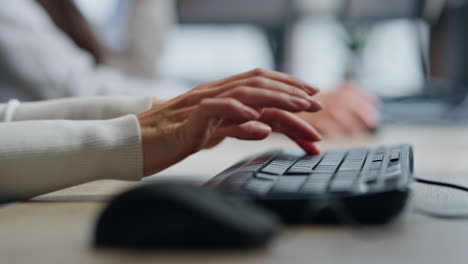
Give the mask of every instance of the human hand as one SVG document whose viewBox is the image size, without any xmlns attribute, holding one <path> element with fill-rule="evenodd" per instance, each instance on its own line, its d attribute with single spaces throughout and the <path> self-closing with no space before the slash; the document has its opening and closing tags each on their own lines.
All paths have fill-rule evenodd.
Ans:
<svg viewBox="0 0 468 264">
<path fill-rule="evenodd" d="M 197 151 L 214 146 L 220 142 L 226 137 L 231 137 L 247 140 L 259 140 L 268 136 L 272 130 L 287 135 L 307 152 L 313 154 L 320 153 L 313 143 L 320 140 L 320 136 L 311 125 L 292 113 L 301 111 L 314 112 L 321 109 L 321 105 L 310 96 L 317 94 L 318 90 L 293 77 L 279 72 L 258 69 L 222 80 L 203 84 L 176 98 L 158 104 L 147 112 L 137 115 L 141 128 L 144 159 L 144 176 L 150 175 L 158 172 L 184 159 Z"/>
<path fill-rule="evenodd" d="M 348 82 L 334 90 L 329 92 L 323 92 L 315 97 L 322 103 L 324 109 L 318 113 L 313 114 L 304 112 L 299 114 L 302 118 L 314 126 L 320 132 L 325 135 L 332 137 L 336 137 L 346 135 L 359 135 L 378 127 L 379 123 L 379 100 L 375 97 L 369 94 Z"/>
</svg>

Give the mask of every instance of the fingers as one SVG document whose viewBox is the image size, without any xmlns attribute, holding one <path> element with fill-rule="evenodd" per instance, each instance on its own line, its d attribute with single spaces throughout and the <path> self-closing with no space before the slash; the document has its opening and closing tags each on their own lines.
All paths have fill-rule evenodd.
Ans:
<svg viewBox="0 0 468 264">
<path fill-rule="evenodd" d="M 257 119 L 261 116 L 257 111 L 251 108 L 232 98 L 207 98 L 209 99 L 204 99 L 196 110 L 195 114 L 198 118 L 200 123 L 206 122 L 212 118 L 223 121 L 228 120 L 234 124 L 241 124 L 253 120 Z"/>
<path fill-rule="evenodd" d="M 284 117 L 280 114 L 274 114 L 275 110 L 265 110 L 261 119 L 263 122 L 281 123 L 276 125 L 274 130 L 277 132 L 284 132 L 285 130 L 281 129 L 283 123 L 286 123 L 289 128 L 299 128 L 299 131 L 305 132 L 305 135 L 300 132 L 293 133 L 291 130 L 287 135 L 307 153 L 313 155 L 320 154 L 320 151 L 314 143 L 314 141 L 318 141 L 319 137 L 313 129 L 308 128 L 308 125 L 303 123 L 301 119 L 297 119 L 294 115 L 289 116 L 288 112 Z M 257 121 L 251 121 L 238 126 L 231 126 L 219 129 L 215 135 L 215 138 L 231 137 L 244 140 L 261 140 L 267 137 L 271 133 L 272 129 L 270 126 Z M 276 122 L 271 122 L 275 119 L 275 115 L 277 115 L 278 119 Z"/>
<path fill-rule="evenodd" d="M 344 97 L 349 99 L 344 101 L 344 104 L 348 105 L 349 110 L 360 119 L 364 126 L 365 126 L 369 129 L 375 129 L 378 125 L 380 119 L 379 116 L 379 112 L 380 100 L 375 96 L 363 90 L 352 84 L 346 84 L 343 88 Z"/>
<path fill-rule="evenodd" d="M 322 108 L 320 103 L 310 96 L 316 93 L 319 90 L 306 84 L 302 81 L 286 74 L 278 72 L 258 69 L 228 78 L 227 79 L 202 85 L 194 89 L 185 95 L 177 98 L 173 104 L 173 108 L 185 107 L 197 104 L 206 98 L 218 97 L 222 94 L 222 98 L 234 94 L 239 97 L 233 97 L 247 104 L 251 105 L 252 100 L 246 101 L 241 100 L 259 95 L 259 107 L 277 107 L 286 110 L 295 112 L 300 111 L 317 111 Z M 261 90 L 267 90 L 271 93 L 263 93 L 265 98 L 261 97 L 262 93 L 257 93 L 252 89 Z M 249 95 L 248 88 L 252 88 Z M 307 100 L 307 103 L 302 102 Z M 232 93 L 228 95 L 225 93 Z"/>
<path fill-rule="evenodd" d="M 229 83 L 241 80 L 247 79 L 258 76 L 277 81 L 297 87 L 303 90 L 309 94 L 309 95 L 313 95 L 319 92 L 319 89 L 310 85 L 299 79 L 284 73 L 279 72 L 270 70 L 262 69 L 254 69 L 254 70 L 244 73 L 227 78 L 222 80 L 210 83 L 210 85 L 215 86 L 222 86 Z"/>
<path fill-rule="evenodd" d="M 321 105 L 317 103 L 311 103 L 310 101 L 283 93 L 279 93 L 275 91 L 254 88 L 252 87 L 245 86 L 243 87 L 239 87 L 228 91 L 218 96 L 221 97 L 226 97 L 233 98 L 253 108 L 266 108 L 268 107 L 281 109 L 293 112 L 308 111 L 312 112 L 317 111 L 321 109 Z"/>
<path fill-rule="evenodd" d="M 353 107 L 353 113 L 367 129 L 374 129 L 378 127 L 380 122 L 380 114 L 378 109 L 373 103 L 367 102 L 363 102 L 359 105 L 357 105 Z"/>
<path fill-rule="evenodd" d="M 294 140 L 299 139 L 306 141 L 321 141 L 321 137 L 317 131 L 309 124 L 305 121 L 294 114 L 276 109 L 265 109 L 261 116 L 259 120 L 260 121 L 270 126 L 274 131 L 282 133 Z"/>
<path fill-rule="evenodd" d="M 189 126 L 197 130 L 202 130 L 205 132 L 197 137 L 202 139 L 194 151 L 197 149 L 216 144 L 225 137 L 232 137 L 245 140 L 259 140 L 268 136 L 272 130 L 279 132 L 284 134 L 293 140 L 309 154 L 316 154 L 320 153 L 316 146 L 312 143 L 321 140 L 320 136 L 314 128 L 302 119 L 291 113 L 276 109 L 265 109 L 261 115 L 257 113 L 252 109 L 238 101 L 231 98 L 212 98 L 203 100 L 199 108 L 197 109 L 191 124 Z M 222 127 L 218 120 L 227 120 L 231 120 L 231 125 Z M 258 121 L 253 120 L 258 118 Z"/>
<path fill-rule="evenodd" d="M 353 136 L 359 135 L 368 130 L 369 128 L 359 115 L 353 110 L 357 109 L 347 108 L 338 108 L 330 111 L 330 115 L 333 123 L 334 121 L 340 128 L 338 129 L 342 131 L 346 134 L 355 135 Z"/>
<path fill-rule="evenodd" d="M 302 119 L 295 115 L 287 112 L 275 109 L 266 109 L 262 114 L 262 116 L 259 120 L 267 124 L 272 127 L 273 131 L 279 132 L 284 134 L 299 145 L 306 153 L 313 155 L 320 154 L 320 152 L 313 142 L 321 141 L 321 138 L 317 131 L 310 125 Z"/>
<path fill-rule="evenodd" d="M 345 133 L 340 124 L 332 117 L 326 112 L 322 112 L 318 114 L 314 114 L 303 112 L 299 116 L 311 124 L 321 133 L 330 137 L 338 137 L 344 135 Z"/>
<path fill-rule="evenodd" d="M 224 122 L 233 125 L 238 124 L 242 124 L 249 121 L 257 119 L 260 117 L 260 113 L 232 98 L 207 98 L 209 99 L 204 99 L 188 118 L 187 122 L 183 122 L 183 129 L 180 130 L 180 135 L 176 135 L 180 142 L 181 141 L 185 148 L 182 156 L 187 156 L 207 147 L 213 146 L 220 142 L 223 137 L 215 137 L 217 131 Z"/>
<path fill-rule="evenodd" d="M 300 87 L 295 86 L 279 81 L 260 76 L 255 76 L 231 82 L 230 82 L 221 86 L 217 90 L 219 93 L 227 91 L 232 89 L 236 87 L 245 86 L 266 89 L 279 92 L 288 94 L 297 97 L 308 100 L 315 103 L 317 102 L 305 91 Z"/>
<path fill-rule="evenodd" d="M 260 122 L 255 121 L 251 121 L 244 124 L 240 125 L 226 127 L 218 129 L 217 133 L 216 133 L 215 137 L 231 137 L 243 140 L 260 140 L 264 139 L 269 136 L 272 130 L 269 126 Z"/>
<path fill-rule="evenodd" d="M 369 103 L 375 107 L 378 107 L 381 103 L 381 102 L 378 97 L 375 96 L 361 89 L 357 86 L 355 84 L 351 83 L 347 83 L 346 82 L 342 88 L 344 92 L 349 94 L 354 97 L 359 98 L 368 103 Z"/>
<path fill-rule="evenodd" d="M 320 151 L 314 143 L 309 141 L 305 141 L 301 139 L 293 139 L 306 153 L 310 155 L 318 155 L 321 153 Z"/>
</svg>

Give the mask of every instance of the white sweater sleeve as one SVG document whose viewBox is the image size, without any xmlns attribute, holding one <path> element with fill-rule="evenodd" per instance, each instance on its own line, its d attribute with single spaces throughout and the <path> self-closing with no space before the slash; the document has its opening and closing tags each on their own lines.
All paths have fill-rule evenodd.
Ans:
<svg viewBox="0 0 468 264">
<path fill-rule="evenodd" d="M 44 101 L 24 103 L 19 104 L 14 110 L 9 109 L 4 105 L 0 105 L 0 122 L 3 120 L 9 121 L 38 120 L 53 120 L 57 119 L 78 120 L 99 120 L 115 118 L 130 114 L 138 114 L 150 109 L 152 102 L 152 97 L 91 97 L 89 98 L 72 98 Z M 7 120 L 6 115 L 7 109 L 12 113 L 12 117 Z"/>
<path fill-rule="evenodd" d="M 68 36 L 58 29 L 39 4 L 32 0 L 16 0 L 8 2 L 8 8 L 0 8 L 0 57 L 2 70 L 8 74 L 5 76 L 12 79 L 10 86 L 21 87 L 16 89 L 24 89 L 35 98 L 44 98 L 48 99 L 77 96 L 116 95 L 147 95 L 154 94 L 156 83 L 147 80 L 129 77 L 104 66 L 96 66 L 93 59 L 88 52 L 81 50 Z"/>
<path fill-rule="evenodd" d="M 32 103 L 20 103 L 16 101 L 11 101 L 6 104 L 0 104 L 0 202 L 10 200 L 19 200 L 26 199 L 63 188 L 99 179 L 111 179 L 136 180 L 142 178 L 143 164 L 139 123 L 134 115 L 150 108 L 151 102 L 151 97 L 140 98 L 106 97 L 104 98 L 89 98 L 65 99 Z M 93 119 L 110 119 L 103 121 L 67 121 L 62 119 L 88 120 Z M 24 120 L 43 120 L 41 121 L 22 121 Z"/>
<path fill-rule="evenodd" d="M 138 121 L 134 115 L 129 115 L 121 118 L 102 121 L 67 121 L 63 120 L 47 121 L 29 121 L 0 123 L 0 202 L 22 200 L 64 188 L 99 179 L 139 180 L 143 173 L 143 162 L 140 133 Z"/>
</svg>

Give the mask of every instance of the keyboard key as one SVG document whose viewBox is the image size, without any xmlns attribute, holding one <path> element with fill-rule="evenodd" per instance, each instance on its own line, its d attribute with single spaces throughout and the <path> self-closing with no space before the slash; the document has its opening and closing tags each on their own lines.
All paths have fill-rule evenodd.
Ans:
<svg viewBox="0 0 468 264">
<path fill-rule="evenodd" d="M 383 161 L 384 157 L 384 154 L 382 153 L 377 153 L 379 154 L 375 154 L 372 159 L 372 161 Z"/>
<path fill-rule="evenodd" d="M 391 154 L 390 161 L 398 161 L 400 158 L 400 151 L 397 149 L 393 150 L 392 150 Z"/>
<path fill-rule="evenodd" d="M 339 167 L 338 172 L 349 172 L 360 171 L 362 169 L 362 165 L 343 165 Z"/>
<path fill-rule="evenodd" d="M 254 176 L 254 173 L 248 172 L 235 172 L 235 173 L 231 175 L 220 183 L 220 185 L 222 188 L 226 187 L 231 189 L 235 189 L 239 188 L 243 185 L 250 179 Z"/>
<path fill-rule="evenodd" d="M 322 160 L 324 161 L 320 162 L 319 166 L 338 166 L 341 162 L 341 160 Z"/>
<path fill-rule="evenodd" d="M 355 150 L 351 150 L 346 157 L 348 159 L 365 159 L 367 155 L 368 151 L 369 150 L 363 149 L 357 149 Z"/>
<path fill-rule="evenodd" d="M 262 173 L 256 173 L 255 176 L 255 178 L 257 178 L 265 180 L 270 180 L 275 181 L 279 179 L 279 176 L 275 175 L 268 174 Z"/>
<path fill-rule="evenodd" d="M 360 172 L 358 171 L 354 172 L 339 172 L 335 174 L 334 180 L 345 179 L 355 179 L 359 176 Z"/>
<path fill-rule="evenodd" d="M 373 185 L 377 183 L 377 178 L 372 178 L 374 179 L 367 179 L 366 182 L 367 185 Z"/>
<path fill-rule="evenodd" d="M 387 173 L 388 171 L 401 170 L 401 164 L 399 163 L 391 162 L 387 165 L 389 166 L 386 168 Z"/>
<path fill-rule="evenodd" d="M 326 182 L 317 182 L 309 181 L 305 183 L 300 190 L 301 193 L 310 194 L 321 194 L 325 192 L 327 188 L 328 183 Z"/>
<path fill-rule="evenodd" d="M 275 157 L 273 161 L 269 164 L 275 164 L 288 165 L 288 166 L 295 162 L 297 159 L 296 157 L 288 156 L 280 156 L 282 155 Z"/>
<path fill-rule="evenodd" d="M 394 188 L 398 185 L 400 178 L 401 177 L 395 177 L 393 178 L 389 178 L 385 180 L 385 187 L 388 188 Z"/>
<path fill-rule="evenodd" d="M 385 176 L 384 176 L 386 180 L 391 180 L 389 179 L 397 178 L 401 175 L 402 171 L 401 169 L 401 165 L 399 163 L 397 164 L 393 164 L 388 166 L 385 172 Z"/>
<path fill-rule="evenodd" d="M 270 163 L 261 170 L 261 172 L 266 173 L 277 175 L 281 175 L 285 173 L 290 166 L 296 161 L 296 158 L 294 157 L 278 156 L 280 157 L 277 157 Z"/>
<path fill-rule="evenodd" d="M 329 182 L 333 176 L 333 173 L 313 173 L 308 177 L 307 181 L 320 182 Z"/>
<path fill-rule="evenodd" d="M 270 180 L 264 180 L 256 178 L 247 182 L 247 184 L 243 187 L 247 190 L 255 194 L 263 195 L 267 193 L 268 193 L 273 186 L 274 185 L 274 181 Z"/>
<path fill-rule="evenodd" d="M 323 155 L 305 155 L 307 156 L 303 156 L 299 161 L 310 162 L 319 162 L 322 158 L 323 160 Z"/>
<path fill-rule="evenodd" d="M 347 152 L 346 151 L 338 150 L 333 150 L 335 151 L 330 151 L 325 153 L 324 159 L 341 159 L 345 156 Z"/>
<path fill-rule="evenodd" d="M 329 166 L 319 165 L 311 172 L 316 173 L 334 173 L 338 167 L 339 166 Z"/>
<path fill-rule="evenodd" d="M 272 192 L 277 193 L 279 193 L 298 192 L 301 187 L 304 183 L 306 181 L 307 177 L 303 176 L 292 176 L 288 177 L 280 177 L 280 178 L 275 184 L 273 188 Z"/>
<path fill-rule="evenodd" d="M 278 162 L 274 161 L 272 162 L 268 165 L 266 166 L 282 167 L 282 168 L 284 167 L 288 167 L 293 164 L 291 163 L 293 162 Z"/>
<path fill-rule="evenodd" d="M 382 166 L 382 162 L 380 161 L 373 161 L 371 165 L 371 169 L 380 169 Z"/>
<path fill-rule="evenodd" d="M 255 172 L 259 170 L 263 165 L 263 164 L 260 165 L 256 164 L 254 165 L 249 165 L 242 167 L 241 168 L 236 171 L 238 172 Z"/>
<path fill-rule="evenodd" d="M 288 170 L 286 174 L 309 174 L 311 173 L 313 168 L 319 163 L 322 157 L 320 156 L 307 156 L 299 160 Z"/>
<path fill-rule="evenodd" d="M 236 172 L 253 172 L 257 171 L 267 163 L 267 162 L 274 156 L 270 154 L 268 155 L 263 155 L 250 161 L 237 170 Z"/>
<path fill-rule="evenodd" d="M 350 192 L 353 190 L 354 180 L 350 179 L 342 179 L 338 180 L 333 180 L 329 188 L 330 192 Z"/>
<path fill-rule="evenodd" d="M 284 176 L 291 175 L 307 175 L 311 173 L 312 173 L 312 169 L 307 167 L 294 167 L 289 169 Z"/>
<path fill-rule="evenodd" d="M 367 184 L 370 184 L 378 181 L 379 173 L 380 175 L 380 170 L 372 170 L 367 174 L 365 175 L 364 179 Z"/>
<path fill-rule="evenodd" d="M 275 175 L 282 175 L 288 168 L 284 166 L 278 166 L 270 164 L 269 164 L 261 170 L 261 172 L 266 173 L 272 174 Z"/>
</svg>

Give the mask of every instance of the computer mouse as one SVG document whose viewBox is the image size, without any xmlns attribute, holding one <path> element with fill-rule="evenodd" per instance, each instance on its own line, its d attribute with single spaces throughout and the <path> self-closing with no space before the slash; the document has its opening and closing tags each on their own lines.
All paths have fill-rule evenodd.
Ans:
<svg viewBox="0 0 468 264">
<path fill-rule="evenodd" d="M 118 247 L 141 249 L 214 249 L 245 248 L 263 245 L 270 240 L 278 229 L 280 224 L 276 217 L 269 212 L 245 201 L 206 187 L 200 187 L 189 184 L 173 183 L 154 183 L 134 189 L 119 195 L 112 199 L 99 217 L 95 231 L 95 246 Z"/>
</svg>

